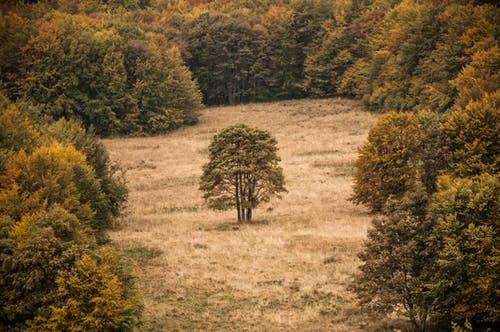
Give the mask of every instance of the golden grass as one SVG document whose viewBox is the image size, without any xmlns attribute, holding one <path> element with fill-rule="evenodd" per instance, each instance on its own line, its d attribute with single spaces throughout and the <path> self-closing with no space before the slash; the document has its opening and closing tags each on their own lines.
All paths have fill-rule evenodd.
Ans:
<svg viewBox="0 0 500 332">
<path fill-rule="evenodd" d="M 126 252 L 162 252 L 145 260 L 136 260 L 135 273 L 145 301 L 145 322 L 140 330 L 153 331 L 183 330 L 260 331 L 366 331 L 367 317 L 358 310 L 353 295 L 346 289 L 359 263 L 356 254 L 360 249 L 371 219 L 366 210 L 347 201 L 351 194 L 353 163 L 357 156 L 357 148 L 365 141 L 368 130 L 377 120 L 376 115 L 360 111 L 357 102 L 341 99 L 291 101 L 226 107 L 208 108 L 203 111 L 198 125 L 160 137 L 111 139 L 104 141 L 113 160 L 119 161 L 126 171 L 130 193 L 128 212 L 122 219 L 120 227 L 109 234 L 115 244 Z M 239 226 L 235 223 L 235 211 L 215 212 L 205 207 L 197 185 L 202 166 L 207 160 L 207 148 L 211 138 L 218 130 L 236 123 L 244 123 L 268 130 L 276 137 L 289 193 L 280 200 L 275 200 L 255 211 L 255 224 Z"/>
</svg>

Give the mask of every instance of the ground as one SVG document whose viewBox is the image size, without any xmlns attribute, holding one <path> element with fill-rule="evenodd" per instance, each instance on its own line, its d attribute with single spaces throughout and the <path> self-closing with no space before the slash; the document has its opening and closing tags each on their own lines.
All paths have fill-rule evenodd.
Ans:
<svg viewBox="0 0 500 332">
<path fill-rule="evenodd" d="M 372 328 L 369 318 L 360 311 L 353 295 L 348 288 L 360 263 L 357 254 L 360 250 L 372 218 L 364 208 L 349 201 L 352 191 L 353 163 L 357 156 L 357 148 L 365 141 L 369 129 L 377 119 L 376 115 L 362 111 L 358 102 L 340 99 L 321 99 L 211 108 L 202 111 L 199 124 L 159 137 L 110 139 L 104 141 L 113 160 L 119 162 L 126 171 L 130 195 L 126 214 L 110 234 L 114 244 L 132 260 L 138 287 L 143 294 L 145 305 L 144 321 L 140 331 L 364 331 Z M 198 187 L 203 164 L 207 162 L 209 140 L 221 129 L 235 123 L 243 123 L 270 131 L 277 140 L 288 191 L 280 201 L 276 199 L 254 211 L 255 223 L 241 226 L 236 223 L 236 211 L 218 212 L 207 210 Z"/>
</svg>

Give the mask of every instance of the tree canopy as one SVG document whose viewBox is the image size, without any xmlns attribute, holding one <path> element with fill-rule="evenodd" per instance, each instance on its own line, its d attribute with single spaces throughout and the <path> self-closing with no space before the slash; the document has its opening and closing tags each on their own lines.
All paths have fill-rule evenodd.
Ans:
<svg viewBox="0 0 500 332">
<path fill-rule="evenodd" d="M 498 326 L 498 284 L 499 78 L 500 9 L 496 1 L 434 0 L 102 0 L 8 1 L 0 3 L 0 296 L 0 328 L 66 329 L 65 318 L 75 314 L 88 330 L 100 323 L 110 329 L 128 329 L 135 321 L 140 306 L 126 294 L 115 264 L 97 248 L 107 241 L 105 232 L 124 204 L 127 194 L 125 184 L 95 135 L 157 135 L 196 123 L 201 104 L 223 104 L 317 96 L 346 96 L 360 99 L 367 110 L 386 113 L 371 131 L 356 163 L 353 200 L 382 215 L 374 221 L 362 257 L 361 273 L 354 288 L 363 305 L 381 313 L 400 310 L 422 331 L 429 324 L 470 324 L 484 330 Z M 200 186 L 210 207 L 221 209 L 237 208 L 239 222 L 251 221 L 253 208 L 286 190 L 274 138 L 266 132 L 238 124 L 215 135 Z M 110 309 L 110 302 L 120 304 L 103 323 L 90 308 L 74 304 L 86 300 Z M 107 277 L 113 282 L 87 285 L 89 274 L 99 280 Z M 88 291 L 92 299 L 78 292 L 80 286 Z"/>
<path fill-rule="evenodd" d="M 209 148 L 209 162 L 204 165 L 199 188 L 204 192 L 204 197 L 211 208 L 222 210 L 233 208 L 237 209 L 238 222 L 252 222 L 252 210 L 261 203 L 266 202 L 273 196 L 278 196 L 282 192 L 286 192 L 283 173 L 279 163 L 280 159 L 277 154 L 277 142 L 269 132 L 242 124 L 238 124 L 224 129 L 212 138 Z"/>
<path fill-rule="evenodd" d="M 76 121 L 33 121 L 25 105 L 5 102 L 0 107 L 0 161 L 0 330 L 99 330 L 103 326 L 107 330 L 132 330 L 140 316 L 142 305 L 132 284 L 121 259 L 109 248 L 103 249 L 108 240 L 106 231 L 120 213 L 128 194 L 121 175 L 112 164 L 103 146 L 91 131 L 84 130 Z M 107 258 L 101 258 L 105 250 Z"/>
<path fill-rule="evenodd" d="M 224 104 L 314 96 L 348 96 L 362 99 L 367 109 L 379 112 L 425 110 L 444 112 L 455 105 L 465 107 L 470 97 L 481 98 L 479 90 L 491 93 L 497 88 L 499 7 L 487 1 L 333 0 L 188 1 L 184 0 L 144 1 L 94 1 L 60 0 L 56 1 L 36 1 L 24 4 L 13 1 L 0 5 L 0 40 L 2 44 L 0 70 L 2 85 L 11 101 L 23 99 L 37 106 L 38 111 L 56 118 L 79 118 L 87 128 L 93 125 L 99 135 L 134 134 L 157 134 L 195 123 L 202 100 L 207 104 Z"/>
</svg>

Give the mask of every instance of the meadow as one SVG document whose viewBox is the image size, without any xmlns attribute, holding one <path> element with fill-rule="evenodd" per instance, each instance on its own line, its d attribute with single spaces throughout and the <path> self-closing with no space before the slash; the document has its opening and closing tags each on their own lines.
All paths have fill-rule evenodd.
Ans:
<svg viewBox="0 0 500 332">
<path fill-rule="evenodd" d="M 144 322 L 140 329 L 146 331 L 361 331 L 385 328 L 360 310 L 349 286 L 360 262 L 357 257 L 373 216 L 363 207 L 349 201 L 352 191 L 353 164 L 357 156 L 357 148 L 365 142 L 369 128 L 375 124 L 378 116 L 363 111 L 357 102 L 344 99 L 306 100 L 207 108 L 202 111 L 199 123 L 163 136 L 136 138 L 119 138 L 103 140 L 112 158 L 124 168 L 130 193 L 128 206 L 124 215 L 110 234 L 114 244 L 130 258 L 145 305 Z M 236 123 L 243 123 L 270 131 L 277 140 L 288 191 L 280 201 L 276 199 L 256 209 L 252 225 L 237 225 L 235 211 L 219 212 L 210 210 L 205 206 L 198 186 L 203 164 L 207 162 L 209 141 L 220 129 Z"/>
</svg>

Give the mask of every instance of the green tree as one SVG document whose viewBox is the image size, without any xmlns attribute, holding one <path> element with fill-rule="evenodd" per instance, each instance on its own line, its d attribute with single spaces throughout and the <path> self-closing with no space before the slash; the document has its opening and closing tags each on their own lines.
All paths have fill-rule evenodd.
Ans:
<svg viewBox="0 0 500 332">
<path fill-rule="evenodd" d="M 22 48 L 27 42 L 32 28 L 33 28 L 28 19 L 24 18 L 17 13 L 9 11 L 0 13 L 0 80 L 3 84 L 9 97 L 13 99 L 18 96 L 18 88 L 16 84 L 20 78 L 21 74 L 20 69 L 22 61 Z"/>
<path fill-rule="evenodd" d="M 378 73 L 373 78 L 373 87 L 370 95 L 365 97 L 365 103 L 370 110 L 387 111 L 407 111 L 413 109 L 417 104 L 417 96 L 411 94 L 411 82 L 421 61 L 430 55 L 435 46 L 436 41 L 439 34 L 439 26 L 437 17 L 442 10 L 441 6 L 431 1 L 418 2 L 405 0 L 400 2 L 396 7 L 388 11 L 384 19 L 388 30 L 382 33 L 384 45 L 381 49 L 375 51 L 373 61 L 382 63 L 378 66 Z"/>
<path fill-rule="evenodd" d="M 100 181 L 96 178 L 94 170 L 86 164 L 84 155 L 71 146 L 64 147 L 59 144 L 54 144 L 48 147 L 42 147 L 35 150 L 29 155 L 22 151 L 15 155 L 7 165 L 5 175 L 0 176 L 0 213 L 8 215 L 18 221 L 23 215 L 30 214 L 42 209 L 46 210 L 57 204 L 61 206 L 71 213 L 77 216 L 81 223 L 85 223 L 92 227 L 99 238 L 109 226 L 112 214 L 109 197 L 103 192 Z"/>
<path fill-rule="evenodd" d="M 437 18 L 440 28 L 435 49 L 426 57 L 420 61 L 412 81 L 411 94 L 418 99 L 418 107 L 424 109 L 428 108 L 438 111 L 444 111 L 453 105 L 459 83 L 454 80 L 466 64 L 471 61 L 471 55 L 479 49 L 487 49 L 494 43 L 495 23 L 498 19 L 498 9 L 488 6 L 480 6 L 472 4 L 456 4 L 450 3 Z M 464 95 L 461 99 L 467 104 L 467 100 Z M 478 87 L 485 84 L 484 80 Z M 475 54 L 472 58 L 478 58 Z M 467 72 L 471 73 L 470 67 Z M 475 64 L 477 68 L 477 59 Z"/>
<path fill-rule="evenodd" d="M 149 134 L 157 134 L 167 132 L 186 124 L 191 125 L 197 123 L 198 111 L 202 106 L 202 98 L 197 86 L 193 80 L 190 72 L 184 65 L 180 56 L 179 51 L 175 48 L 161 48 L 152 41 L 130 43 L 127 53 L 127 58 L 130 64 L 135 64 L 129 69 L 131 81 L 133 82 L 132 93 L 140 110 L 138 122 L 142 130 Z"/>
<path fill-rule="evenodd" d="M 69 15 L 55 11 L 47 15 L 46 21 L 42 22 L 23 49 L 24 55 L 22 63 L 23 79 L 17 81 L 21 96 L 42 109 L 44 113 L 56 118 L 79 118 L 87 127 L 93 124 L 99 134 L 108 135 L 125 131 L 128 123 L 132 121 L 137 111 L 127 90 L 127 78 L 122 51 L 123 40 L 114 29 L 104 26 L 104 22 L 85 16 Z"/>
<path fill-rule="evenodd" d="M 266 68 L 269 72 L 265 74 L 265 82 L 266 86 L 269 90 L 269 98 L 277 98 L 300 96 L 300 84 L 302 79 L 303 61 L 302 57 L 304 51 L 298 41 L 298 35 L 294 25 L 294 12 L 283 6 L 271 6 L 267 12 L 261 18 L 261 24 L 265 28 L 267 33 L 265 34 L 266 44 L 267 65 Z"/>
<path fill-rule="evenodd" d="M 496 92 L 484 95 L 482 99 L 470 102 L 465 109 L 459 109 L 455 110 L 448 116 L 447 120 L 441 127 L 442 132 L 446 135 L 448 142 L 449 156 L 452 172 L 461 177 L 478 175 L 485 172 L 492 174 L 500 174 L 500 148 L 499 144 L 500 140 L 500 88 Z"/>
<path fill-rule="evenodd" d="M 432 287 L 436 298 L 436 302 L 441 304 L 447 311 L 450 320 L 463 323 L 468 320 L 477 328 L 492 328 L 498 324 L 500 315 L 498 294 L 499 290 L 500 250 L 500 182 L 497 177 L 485 173 L 479 176 L 467 179 L 453 178 L 449 176 L 441 176 L 438 181 L 438 190 L 433 196 L 431 206 L 431 214 L 437 226 L 437 234 L 443 246 L 438 252 L 439 260 L 439 268 L 435 270 L 437 278 Z"/>
<path fill-rule="evenodd" d="M 52 124 L 41 129 L 46 136 L 53 138 L 61 144 L 74 146 L 76 149 L 84 154 L 86 158 L 86 162 L 94 171 L 104 196 L 100 204 L 96 205 L 96 215 L 102 228 L 106 228 L 110 226 L 113 218 L 118 216 L 128 197 L 128 193 L 123 173 L 119 166 L 111 161 L 107 151 L 102 143 L 95 135 L 91 127 L 87 130 L 80 126 L 76 120 L 69 120 L 62 119 Z"/>
<path fill-rule="evenodd" d="M 42 147 L 35 150 L 29 155 L 21 151 L 7 164 L 6 173 L 0 177 L 0 213 L 10 215 L 16 222 L 25 214 L 33 213 L 41 209 L 47 209 L 57 203 L 83 221 L 90 222 L 94 214 L 87 199 L 80 201 L 81 196 L 76 182 L 79 181 L 75 176 L 74 168 L 90 169 L 85 163 L 85 157 L 72 147 L 65 147 L 55 144 L 49 147 Z"/>
<path fill-rule="evenodd" d="M 263 33 L 241 17 L 235 18 L 217 13 L 206 13 L 198 17 L 192 24 L 188 33 L 188 50 L 191 55 L 188 64 L 198 82 L 203 93 L 205 104 L 217 104 L 247 102 L 254 100 L 257 96 L 263 79 L 262 67 L 264 66 L 264 46 Z"/>
<path fill-rule="evenodd" d="M 384 18 L 393 6 L 397 5 L 399 1 L 376 0 L 378 1 L 369 0 L 371 1 L 352 1 L 348 10 L 344 10 L 344 14 L 336 16 L 335 22 L 340 26 L 334 26 L 333 32 L 340 30 L 344 30 L 344 36 L 340 36 L 342 41 L 346 46 L 345 50 L 349 52 L 352 56 L 352 65 L 346 68 L 337 89 L 337 93 L 347 96 L 355 96 L 359 98 L 370 95 L 375 87 L 376 83 L 375 78 L 380 74 L 381 66 L 386 61 L 386 53 L 380 51 L 386 43 L 390 28 L 388 22 Z M 330 54 L 332 55 L 342 50 L 334 47 L 329 49 L 336 52 Z M 328 33 L 325 38 L 331 38 Z"/>
<path fill-rule="evenodd" d="M 278 164 L 280 160 L 277 154 L 277 142 L 269 132 L 247 126 L 243 124 L 239 124 L 224 129 L 218 134 L 214 136 L 209 147 L 209 161 L 203 168 L 203 173 L 200 183 L 200 189 L 205 193 L 204 197 L 211 208 L 225 210 L 235 207 L 237 211 L 238 222 L 251 222 L 253 209 L 263 202 L 267 202 L 274 195 L 279 196 L 280 192 L 285 192 L 283 171 Z"/>
<path fill-rule="evenodd" d="M 54 302 L 56 290 L 55 281 L 58 274 L 62 271 L 69 271 L 77 258 L 92 241 L 86 232 L 84 225 L 72 214 L 57 205 L 46 211 L 40 211 L 22 218 L 17 223 L 9 222 L 4 215 L 1 225 L 1 240 L 4 245 L 1 252 L 0 279 L 0 328 L 8 330 L 17 324 L 21 324 L 27 319 L 46 311 L 49 305 Z"/>
<path fill-rule="evenodd" d="M 332 31 L 322 40 L 320 48 L 316 52 L 309 55 L 305 62 L 305 74 L 304 87 L 311 95 L 323 97 L 335 95 L 338 91 L 342 76 L 348 67 L 352 65 L 353 57 L 349 50 L 349 46 L 352 40 L 351 36 L 345 31 L 348 29 L 337 28 Z"/>
<path fill-rule="evenodd" d="M 353 283 L 353 288 L 357 294 L 363 307 L 377 314 L 387 314 L 393 312 L 398 312 L 408 317 L 416 330 L 425 331 L 429 319 L 435 312 L 434 299 L 427 285 L 432 281 L 437 265 L 436 251 L 437 243 L 433 240 L 434 222 L 426 218 L 427 205 L 429 197 L 422 183 L 417 183 L 402 196 L 396 200 L 389 199 L 384 209 L 384 216 L 372 221 L 373 228 L 368 232 L 368 239 L 365 243 L 365 248 L 359 256 L 363 262 L 360 268 L 361 272 L 355 279 Z"/>
</svg>

